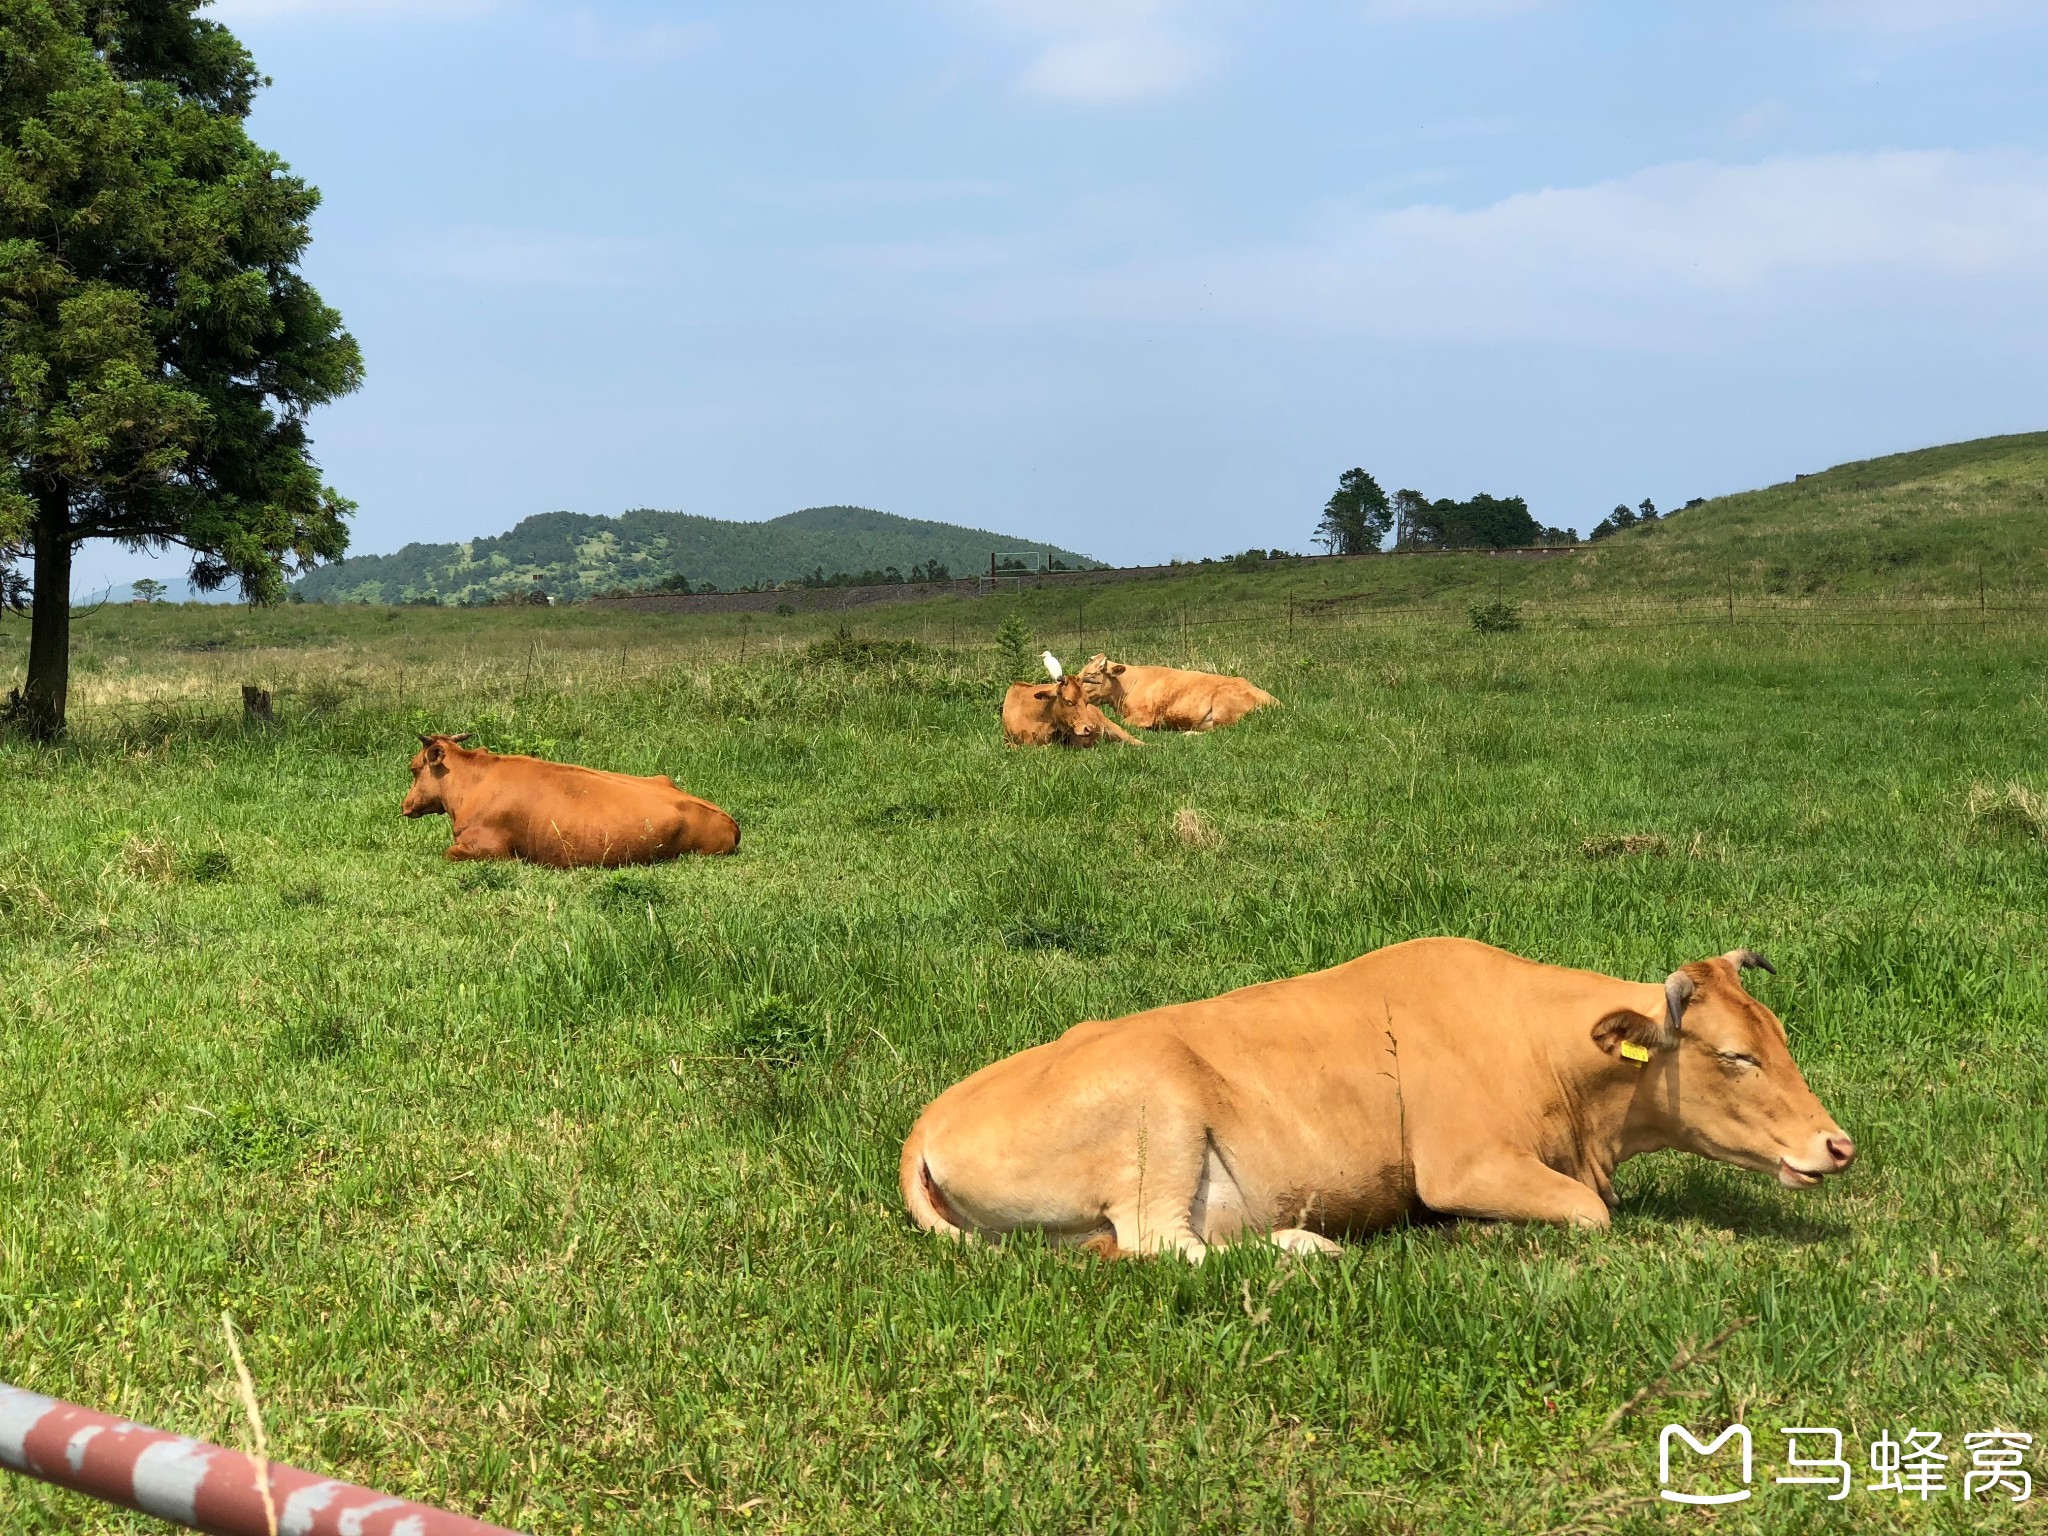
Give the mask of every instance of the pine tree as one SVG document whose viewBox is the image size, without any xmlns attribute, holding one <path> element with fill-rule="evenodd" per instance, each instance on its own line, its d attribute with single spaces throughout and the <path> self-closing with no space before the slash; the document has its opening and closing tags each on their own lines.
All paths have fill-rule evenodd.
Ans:
<svg viewBox="0 0 2048 1536">
<path fill-rule="evenodd" d="M 248 137 L 244 121 L 261 80 L 248 53 L 223 26 L 198 18 L 201 0 L 0 0 L 0 546 L 26 549 L 33 561 L 30 657 L 21 717 L 31 735 L 51 740 L 66 724 L 72 554 L 82 541 L 102 537 L 135 549 L 189 548 L 193 585 L 211 591 L 234 579 L 250 602 L 276 601 L 291 569 L 341 554 L 352 505 L 321 482 L 304 425 L 308 409 L 356 389 L 363 370 L 356 342 L 298 272 L 319 194 Z"/>
</svg>

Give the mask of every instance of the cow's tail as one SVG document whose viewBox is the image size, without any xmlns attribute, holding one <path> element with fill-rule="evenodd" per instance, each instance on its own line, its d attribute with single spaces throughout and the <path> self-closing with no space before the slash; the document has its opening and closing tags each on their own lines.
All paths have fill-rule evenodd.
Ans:
<svg viewBox="0 0 2048 1536">
<path fill-rule="evenodd" d="M 904 1145 L 899 1170 L 901 1193 L 910 1218 L 920 1229 L 960 1240 L 969 1235 L 949 1206 L 932 1173 L 926 1157 L 926 1125 L 922 1117 L 913 1127 Z"/>
</svg>

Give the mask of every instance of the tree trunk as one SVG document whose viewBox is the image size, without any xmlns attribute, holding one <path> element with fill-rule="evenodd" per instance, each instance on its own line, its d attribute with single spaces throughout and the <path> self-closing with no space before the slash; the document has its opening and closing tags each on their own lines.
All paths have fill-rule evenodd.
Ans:
<svg viewBox="0 0 2048 1536">
<path fill-rule="evenodd" d="M 64 733 L 68 691 L 71 572 L 73 555 L 67 494 L 56 492 L 39 497 L 39 514 L 34 526 L 33 582 L 30 647 L 26 687 L 23 702 L 23 722 L 33 739 L 52 742 Z"/>
</svg>

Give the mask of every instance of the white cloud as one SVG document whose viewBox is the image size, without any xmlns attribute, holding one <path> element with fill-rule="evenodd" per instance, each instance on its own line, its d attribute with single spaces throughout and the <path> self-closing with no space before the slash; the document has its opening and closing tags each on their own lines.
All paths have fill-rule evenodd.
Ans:
<svg viewBox="0 0 2048 1536">
<path fill-rule="evenodd" d="M 463 226 L 434 234 L 400 257 L 401 265 L 416 275 L 498 286 L 628 286 L 646 279 L 656 249 L 645 241 L 540 230 L 522 230 L 483 226 Z"/>
<path fill-rule="evenodd" d="M 1032 55 L 1019 76 L 1019 87 L 1030 94 L 1078 102 L 1111 103 L 1151 99 L 1178 93 L 1206 81 L 1219 69 L 1225 54 L 1219 35 L 1220 0 L 957 0 L 958 4 L 1027 46 Z"/>
<path fill-rule="evenodd" d="M 658 21 L 646 25 L 620 28 L 609 27 L 587 10 L 577 12 L 572 21 L 576 56 L 588 61 L 622 64 L 645 64 L 666 62 L 694 55 L 715 44 L 720 31 L 713 23 Z"/>
<path fill-rule="evenodd" d="M 1799 10 L 1810 23 L 1841 30 L 1907 36 L 1953 31 L 1976 32 L 2048 24 L 2048 0 L 1801 0 Z"/>
<path fill-rule="evenodd" d="M 1424 204 L 1388 213 L 1332 218 L 1314 238 L 1299 243 L 1222 254 L 1104 288 L 1130 301 L 1201 303 L 1218 316 L 1395 334 L 1491 340 L 1577 340 L 1606 345 L 1688 347 L 1711 343 L 1725 328 L 1776 323 L 1797 312 L 1869 304 L 1902 319 L 1996 290 L 2016 327 L 2048 320 L 2035 276 L 2048 262 L 2048 159 L 2029 155 L 1893 152 L 1779 158 L 1746 165 L 1676 163 L 1585 187 L 1526 192 L 1471 211 Z"/>
<path fill-rule="evenodd" d="M 944 308 L 994 324 L 1027 324 L 1050 318 L 1157 324 L 1222 324 L 1267 330 L 1398 337 L 1428 342 L 1561 343 L 1608 349 L 1699 353 L 1808 326 L 1851 323 L 1865 339 L 1917 323 L 1995 325 L 2000 336 L 2048 338 L 2048 299 L 2037 277 L 2048 265 L 2048 156 L 1937 151 L 1780 157 L 1747 164 L 1673 163 L 1587 186 L 1526 191 L 1471 210 L 1421 203 L 1390 211 L 1326 208 L 1298 240 L 1200 249 L 1170 210 L 1153 209 L 1119 223 L 1097 207 L 1010 237 L 979 235 L 831 252 L 826 261 L 850 277 L 891 286 L 926 312 Z"/>
</svg>

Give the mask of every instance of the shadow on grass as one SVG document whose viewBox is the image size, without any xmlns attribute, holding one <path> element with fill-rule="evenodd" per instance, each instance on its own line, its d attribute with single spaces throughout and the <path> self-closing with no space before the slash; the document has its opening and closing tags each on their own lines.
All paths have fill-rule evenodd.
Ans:
<svg viewBox="0 0 2048 1536">
<path fill-rule="evenodd" d="M 1843 1222 L 1826 1219 L 1825 1209 L 1806 1204 L 1796 1195 L 1762 1184 L 1760 1180 L 1705 1167 L 1672 1171 L 1622 1198 L 1621 1212 L 1633 1218 L 1678 1224 L 1688 1221 L 1724 1230 L 1741 1237 L 1774 1238 L 1802 1245 L 1846 1238 L 1850 1228 Z"/>
</svg>

